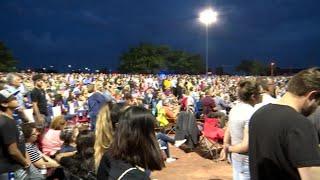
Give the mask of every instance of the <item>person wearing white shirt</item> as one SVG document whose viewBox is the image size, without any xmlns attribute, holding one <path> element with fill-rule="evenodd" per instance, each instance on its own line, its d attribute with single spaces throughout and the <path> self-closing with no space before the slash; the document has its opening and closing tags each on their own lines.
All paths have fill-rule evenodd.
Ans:
<svg viewBox="0 0 320 180">
<path fill-rule="evenodd" d="M 267 104 L 274 103 L 277 101 L 275 92 L 276 88 L 274 80 L 268 77 L 258 78 L 257 80 L 260 85 L 262 92 L 262 102 L 255 105 L 255 111 L 262 107 L 263 106 Z"/>
<path fill-rule="evenodd" d="M 231 110 L 229 114 L 229 121 L 228 126 L 225 132 L 224 141 L 224 149 L 221 154 L 221 159 L 225 159 L 228 152 L 232 153 L 231 154 L 231 158 L 233 170 L 233 180 L 250 180 L 249 163 L 249 158 L 247 154 L 249 149 L 248 127 L 249 121 L 254 112 L 254 105 L 261 102 L 261 95 L 260 88 L 258 84 L 255 80 L 244 80 L 239 82 L 238 95 L 240 102 L 235 105 Z"/>
</svg>

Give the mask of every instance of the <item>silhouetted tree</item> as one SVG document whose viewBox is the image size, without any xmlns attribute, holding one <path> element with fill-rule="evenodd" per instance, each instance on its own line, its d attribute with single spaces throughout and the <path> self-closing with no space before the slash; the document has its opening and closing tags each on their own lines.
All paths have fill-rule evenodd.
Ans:
<svg viewBox="0 0 320 180">
<path fill-rule="evenodd" d="M 238 72 L 242 72 L 246 74 L 247 75 L 267 75 L 268 73 L 268 66 L 264 64 L 260 61 L 256 60 L 242 60 L 238 66 L 236 67 L 236 71 Z"/>
<path fill-rule="evenodd" d="M 161 71 L 166 71 L 178 73 L 188 73 L 192 74 L 196 73 L 200 73 L 204 71 L 203 61 L 200 55 L 192 55 L 186 52 L 182 51 L 175 51 L 171 50 L 168 46 L 160 45 L 156 45 L 141 43 L 138 47 L 134 47 L 129 49 L 129 51 L 121 55 L 120 60 L 120 64 L 119 68 L 120 72 L 127 73 L 157 73 Z"/>
<path fill-rule="evenodd" d="M 0 42 L 0 71 L 5 72 L 16 71 L 16 67 L 17 61 L 13 56 L 11 52 L 5 45 L 1 40 Z"/>
<path fill-rule="evenodd" d="M 221 65 L 220 67 L 216 67 L 215 73 L 218 75 L 224 75 L 224 69 Z"/>
</svg>

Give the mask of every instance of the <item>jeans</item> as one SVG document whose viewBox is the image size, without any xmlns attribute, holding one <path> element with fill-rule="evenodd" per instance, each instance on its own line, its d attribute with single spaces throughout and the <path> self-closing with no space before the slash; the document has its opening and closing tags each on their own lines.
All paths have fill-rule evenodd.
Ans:
<svg viewBox="0 0 320 180">
<path fill-rule="evenodd" d="M 233 180 L 250 180 L 250 179 L 249 162 L 247 161 L 240 161 L 233 158 L 232 159 L 233 176 Z"/>
<path fill-rule="evenodd" d="M 19 169 L 15 171 L 14 172 L 14 178 L 17 180 L 41 180 L 46 178 L 42 175 L 41 175 L 39 170 L 33 165 L 32 165 L 27 169 Z M 0 180 L 8 180 L 9 178 L 9 173 L 2 173 L 4 174 L 0 174 Z"/>
<path fill-rule="evenodd" d="M 165 134 L 158 132 L 157 134 L 156 132 L 156 137 L 159 142 L 161 147 L 165 147 L 167 148 L 163 150 L 165 151 L 167 157 L 170 157 L 169 146 L 168 147 L 168 142 L 174 144 L 175 140 Z"/>
</svg>

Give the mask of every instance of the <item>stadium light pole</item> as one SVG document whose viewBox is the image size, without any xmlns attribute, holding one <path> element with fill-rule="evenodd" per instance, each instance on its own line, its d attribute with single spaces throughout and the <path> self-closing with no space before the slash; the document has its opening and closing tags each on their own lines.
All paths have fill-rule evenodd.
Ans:
<svg viewBox="0 0 320 180">
<path fill-rule="evenodd" d="M 274 76 L 274 68 L 275 64 L 276 63 L 272 62 L 270 64 L 270 75 L 273 76 Z"/>
<path fill-rule="evenodd" d="M 209 47 L 208 38 L 208 27 L 212 24 L 216 22 L 217 20 L 218 13 L 210 8 L 209 8 L 205 10 L 201 12 L 200 11 L 199 18 L 200 22 L 204 24 L 205 24 L 206 28 L 206 76 L 208 76 L 208 45 Z"/>
</svg>

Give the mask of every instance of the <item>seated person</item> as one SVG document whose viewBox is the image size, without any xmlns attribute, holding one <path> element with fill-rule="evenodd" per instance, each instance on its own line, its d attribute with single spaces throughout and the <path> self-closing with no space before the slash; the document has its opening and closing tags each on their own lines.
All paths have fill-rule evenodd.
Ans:
<svg viewBox="0 0 320 180">
<path fill-rule="evenodd" d="M 213 113 L 209 113 L 207 117 L 205 117 L 204 127 L 203 132 L 205 137 L 209 138 L 214 141 L 222 144 L 223 142 L 224 134 L 224 130 L 223 130 L 221 125 L 221 121 L 224 117 L 223 118 L 224 113 L 221 113 L 223 114 L 216 112 Z"/>
<path fill-rule="evenodd" d="M 175 120 L 177 115 L 177 111 L 170 107 L 170 100 L 168 99 L 163 99 L 162 102 L 162 106 L 159 106 L 157 107 L 158 109 L 157 119 L 161 127 L 168 125 L 170 120 L 173 121 Z"/>
<path fill-rule="evenodd" d="M 95 136 L 94 133 L 87 130 L 83 130 L 85 131 L 80 131 L 78 136 L 77 137 L 76 143 L 77 151 L 75 155 L 68 157 L 62 157 L 60 161 L 61 166 L 63 167 L 64 173 L 67 179 L 74 179 L 72 178 L 79 179 L 85 179 L 89 180 L 92 179 L 96 179 L 94 171 L 95 173 L 94 157 L 93 159 L 94 153 L 94 148 L 93 148 L 95 140 Z"/>
<path fill-rule="evenodd" d="M 56 161 L 45 155 L 41 152 L 35 144 L 37 137 L 39 134 L 34 123 L 26 123 L 22 125 L 22 129 L 24 136 L 26 140 L 26 150 L 34 166 L 40 169 L 41 167 L 42 169 L 44 165 L 47 168 L 55 168 L 59 166 L 59 165 Z"/>
<path fill-rule="evenodd" d="M 163 133 L 159 132 L 157 132 L 156 135 L 156 137 L 160 145 L 160 149 L 164 151 L 166 155 L 166 162 L 168 163 L 172 162 L 176 160 L 176 158 L 171 157 L 170 154 L 168 143 L 174 144 L 176 147 L 180 147 L 182 144 L 186 142 L 186 139 L 180 140 L 176 140 Z"/>
<path fill-rule="evenodd" d="M 63 141 L 63 145 L 62 145 L 60 150 L 58 150 L 55 156 L 55 158 L 58 162 L 63 157 L 73 156 L 76 152 L 77 151 L 76 146 L 76 139 L 78 135 L 79 132 L 77 127 L 66 126 L 62 131 L 60 135 L 60 139 Z"/>
<path fill-rule="evenodd" d="M 58 150 L 60 150 L 61 146 L 62 146 L 63 142 L 60 138 L 60 134 L 62 129 L 65 127 L 66 123 L 64 116 L 58 116 L 54 118 L 51 123 L 49 129 L 45 134 L 42 140 L 42 150 L 44 154 L 51 156 L 55 155 Z"/>
</svg>

